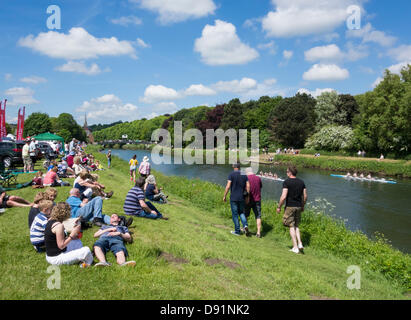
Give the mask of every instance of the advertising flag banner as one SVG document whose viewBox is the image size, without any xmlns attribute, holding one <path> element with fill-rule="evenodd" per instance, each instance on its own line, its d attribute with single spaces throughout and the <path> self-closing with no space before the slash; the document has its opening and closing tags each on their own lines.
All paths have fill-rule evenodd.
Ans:
<svg viewBox="0 0 411 320">
<path fill-rule="evenodd" d="M 5 100 L 4 105 L 4 107 L 2 107 L 2 104 L 0 100 L 0 141 L 2 141 L 3 137 L 7 136 L 6 135 L 5 120 L 5 115 L 6 101 L 8 100 Z"/>
<path fill-rule="evenodd" d="M 21 115 L 21 109 L 19 109 L 18 116 L 18 120 L 17 131 L 16 140 L 23 140 L 24 123 L 25 115 L 25 107 L 23 107 L 23 112 Z"/>
</svg>

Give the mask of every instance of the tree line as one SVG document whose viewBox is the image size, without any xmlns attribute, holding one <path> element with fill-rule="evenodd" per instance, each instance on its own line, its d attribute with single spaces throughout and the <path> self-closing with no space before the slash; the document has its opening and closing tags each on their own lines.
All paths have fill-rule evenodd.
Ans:
<svg viewBox="0 0 411 320">
<path fill-rule="evenodd" d="M 34 136 L 43 133 L 50 132 L 62 137 L 65 141 L 69 141 L 75 138 L 81 141 L 86 141 L 87 138 L 84 129 L 79 125 L 77 123 L 71 114 L 67 113 L 63 113 L 56 117 L 51 117 L 46 113 L 37 112 L 32 114 L 25 120 L 24 125 L 23 137 Z"/>
<path fill-rule="evenodd" d="M 153 118 L 108 125 L 103 129 L 92 132 L 96 141 L 121 139 L 123 135 L 127 135 L 129 139 L 150 141 L 152 132 L 160 128 L 167 129 L 173 138 L 175 121 L 182 121 L 183 131 L 194 128 L 198 129 L 205 135 L 207 129 L 248 129 L 259 129 L 260 148 L 303 148 L 327 151 L 349 151 L 366 150 L 367 154 L 390 154 L 396 157 L 404 157 L 408 155 L 411 147 L 411 65 L 407 65 L 398 75 L 386 70 L 384 78 L 374 90 L 355 96 L 348 94 L 339 94 L 335 91 L 325 92 L 316 98 L 301 92 L 290 98 L 264 96 L 257 100 L 253 100 L 243 103 L 237 98 L 223 104 L 219 104 L 214 107 L 202 106 L 184 109 L 172 114 L 167 114 Z M 56 118 L 49 118 L 49 122 L 40 120 L 34 127 L 38 129 L 48 126 L 60 135 L 78 137 L 85 132 L 73 124 L 68 114 L 63 114 Z M 26 120 L 25 132 L 30 133 L 31 126 L 26 123 L 34 114 Z"/>
</svg>

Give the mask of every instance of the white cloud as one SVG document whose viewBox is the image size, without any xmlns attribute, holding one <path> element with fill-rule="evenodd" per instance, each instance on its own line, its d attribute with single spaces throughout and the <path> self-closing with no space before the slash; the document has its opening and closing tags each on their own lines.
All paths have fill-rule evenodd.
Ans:
<svg viewBox="0 0 411 320">
<path fill-rule="evenodd" d="M 261 22 L 261 19 L 257 18 L 251 18 L 253 19 L 248 19 L 244 22 L 243 27 L 252 29 L 252 30 L 256 31 L 258 30 L 257 25 L 258 24 Z"/>
<path fill-rule="evenodd" d="M 89 101 L 84 101 L 82 105 L 75 110 L 78 113 L 87 114 L 87 118 L 96 123 L 100 122 L 113 122 L 121 120 L 133 121 L 139 117 L 138 107 L 130 103 L 123 103 L 122 100 L 113 94 L 108 94 L 97 98 L 94 98 Z"/>
<path fill-rule="evenodd" d="M 274 41 L 270 41 L 270 42 L 258 45 L 258 49 L 263 50 L 268 50 L 271 55 L 275 55 L 277 51 L 277 46 L 276 46 Z"/>
<path fill-rule="evenodd" d="M 249 78 L 243 78 L 240 80 L 224 81 L 220 81 L 212 85 L 211 87 L 215 90 L 219 92 L 243 93 L 244 93 L 253 89 L 256 89 L 258 84 L 256 80 Z"/>
<path fill-rule="evenodd" d="M 24 83 L 35 84 L 44 83 L 48 81 L 44 78 L 36 76 L 31 76 L 29 77 L 25 77 L 20 79 L 20 81 Z"/>
<path fill-rule="evenodd" d="M 343 54 L 338 46 L 334 44 L 330 44 L 332 45 L 323 46 L 319 46 L 312 48 L 304 52 L 306 62 L 307 61 L 313 62 L 320 61 L 337 61 L 342 59 L 344 55 Z"/>
<path fill-rule="evenodd" d="M 368 56 L 368 48 L 363 45 L 355 46 L 349 42 L 347 44 L 347 52 L 343 52 L 336 44 L 332 44 L 325 46 L 321 46 L 315 47 L 305 51 L 305 61 L 326 63 L 339 62 L 343 60 L 354 61 L 359 60 Z"/>
<path fill-rule="evenodd" d="M 176 112 L 178 108 L 176 104 L 173 102 L 161 102 L 159 103 L 154 105 L 153 107 L 153 111 L 157 114 L 157 113 L 164 114 L 168 113 L 171 114 Z"/>
<path fill-rule="evenodd" d="M 393 58 L 399 62 L 407 61 L 411 60 L 411 45 L 402 45 L 402 46 L 389 50 L 389 55 Z"/>
<path fill-rule="evenodd" d="M 101 56 L 114 56 L 127 55 L 136 58 L 135 51 L 130 41 L 119 41 L 116 37 L 106 38 L 97 38 L 88 33 L 84 28 L 71 28 L 68 34 L 51 31 L 45 33 L 41 33 L 36 36 L 30 35 L 24 38 L 22 38 L 17 42 L 20 46 L 29 48 L 34 51 L 52 58 L 61 58 L 69 60 L 78 60 L 94 58 Z"/>
<path fill-rule="evenodd" d="M 214 13 L 217 8 L 213 0 L 172 0 L 174 1 L 166 0 L 130 0 L 130 2 L 139 3 L 142 8 L 146 9 L 159 14 L 158 21 L 162 24 L 167 24 L 184 21 L 190 19 L 194 19 L 201 18 Z"/>
<path fill-rule="evenodd" d="M 12 78 L 12 74 L 8 73 L 7 72 L 4 76 L 4 80 L 6 81 L 10 81 Z"/>
<path fill-rule="evenodd" d="M 411 55 L 409 58 L 410 60 L 408 61 L 403 62 L 390 66 L 388 69 L 391 73 L 400 74 L 403 68 L 410 64 L 411 65 Z"/>
<path fill-rule="evenodd" d="M 151 85 L 146 88 L 144 93 L 144 97 L 140 99 L 140 101 L 151 104 L 163 101 L 168 101 L 172 100 L 179 99 L 182 97 L 176 90 L 160 85 Z"/>
<path fill-rule="evenodd" d="M 293 51 L 285 50 L 283 52 L 283 57 L 287 60 L 291 59 L 293 55 Z"/>
<path fill-rule="evenodd" d="M 201 84 L 194 84 L 184 91 L 184 94 L 187 96 L 207 96 L 214 95 L 217 93 L 214 90 Z"/>
<path fill-rule="evenodd" d="M 388 47 L 393 45 L 397 40 L 397 38 L 385 34 L 384 32 L 380 31 L 374 29 L 370 23 L 369 23 L 365 25 L 365 26 L 358 30 L 347 30 L 346 34 L 348 38 L 362 38 L 363 43 L 372 42 L 377 43 L 382 46 Z"/>
<path fill-rule="evenodd" d="M 123 26 L 136 25 L 140 25 L 143 23 L 141 19 L 135 16 L 125 16 L 115 19 L 110 19 L 111 23 Z"/>
<path fill-rule="evenodd" d="M 35 92 L 31 88 L 25 87 L 15 87 L 9 89 L 5 91 L 5 95 L 8 100 L 8 105 L 14 106 L 19 105 L 24 105 L 37 104 L 40 102 L 33 97 L 33 96 Z"/>
<path fill-rule="evenodd" d="M 304 94 L 304 93 L 313 96 L 315 98 L 316 98 L 322 94 L 322 93 L 327 92 L 331 92 L 335 91 L 338 92 L 334 89 L 328 88 L 323 89 L 319 89 L 317 88 L 316 90 L 312 91 L 309 90 L 304 88 L 302 88 L 298 90 L 297 93 Z"/>
<path fill-rule="evenodd" d="M 71 72 L 89 75 L 96 75 L 101 73 L 102 71 L 99 66 L 95 63 L 94 63 L 88 67 L 84 62 L 80 62 L 70 61 L 65 64 L 61 66 L 55 68 L 55 70 L 62 72 Z"/>
<path fill-rule="evenodd" d="M 262 20 L 262 26 L 267 35 L 273 37 L 291 37 L 312 35 L 321 34 L 328 34 L 332 32 L 338 27 L 344 23 L 349 15 L 346 10 L 350 5 L 361 4 L 365 0 L 275 0 L 271 0 L 275 10 L 268 13 Z"/>
<path fill-rule="evenodd" d="M 150 46 L 150 45 L 144 42 L 141 38 L 137 38 L 137 45 L 142 48 L 149 48 Z"/>
<path fill-rule="evenodd" d="M 206 25 L 203 30 L 201 38 L 196 39 L 194 49 L 197 52 L 201 54 L 202 61 L 206 64 L 215 66 L 220 65 L 232 65 L 245 64 L 257 58 L 259 55 L 257 51 L 242 42 L 236 33 L 236 29 L 234 25 L 220 20 L 216 20 L 214 25 Z"/>
<path fill-rule="evenodd" d="M 368 47 L 364 45 L 360 45 L 356 46 L 351 43 L 352 42 L 348 42 L 347 45 L 347 50 L 344 54 L 345 59 L 349 61 L 356 61 L 365 58 L 369 56 L 369 52 Z"/>
<path fill-rule="evenodd" d="M 344 80 L 349 77 L 349 71 L 345 69 L 340 68 L 340 67 L 334 64 L 315 64 L 312 68 L 303 74 L 303 79 L 309 81 L 333 81 Z"/>
<path fill-rule="evenodd" d="M 216 95 L 219 93 L 230 93 L 237 94 L 242 97 L 255 98 L 255 97 L 259 98 L 260 96 L 267 95 L 274 96 L 272 95 L 284 94 L 284 92 L 280 91 L 276 88 L 277 80 L 272 78 L 264 80 L 263 82 L 258 82 L 254 79 L 245 77 L 240 80 L 222 81 L 217 82 L 208 86 L 201 84 L 194 84 L 189 86 L 188 88 L 177 91 L 177 90 L 159 85 L 151 85 L 146 88 L 144 96 L 139 101 L 154 105 L 154 108 L 160 108 L 161 111 L 166 108 L 169 113 L 171 109 L 178 107 L 171 101 L 191 96 L 211 96 Z"/>
<path fill-rule="evenodd" d="M 257 84 L 254 88 L 252 88 L 247 91 L 242 93 L 242 97 L 245 98 L 250 99 L 252 98 L 257 99 L 261 97 L 262 96 L 275 96 L 280 95 L 285 96 L 285 91 L 281 90 L 276 87 L 277 81 L 277 80 L 273 78 L 271 79 L 267 79 L 262 82 Z"/>
</svg>

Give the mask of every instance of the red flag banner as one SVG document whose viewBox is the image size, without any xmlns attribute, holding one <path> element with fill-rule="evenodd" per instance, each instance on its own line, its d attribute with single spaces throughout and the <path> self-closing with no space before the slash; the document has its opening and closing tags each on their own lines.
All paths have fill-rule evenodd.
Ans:
<svg viewBox="0 0 411 320">
<path fill-rule="evenodd" d="M 0 141 L 2 141 L 2 139 L 5 135 L 4 136 L 5 126 L 5 105 L 3 109 L 2 104 L 2 103 L 0 100 Z"/>
<path fill-rule="evenodd" d="M 2 137 L 6 137 L 7 136 L 6 123 L 6 105 L 7 99 L 5 99 L 4 103 L 3 120 L 3 126 Z"/>
<path fill-rule="evenodd" d="M 16 140 L 23 140 L 24 123 L 25 115 L 25 107 L 23 107 L 23 113 L 21 114 L 21 110 L 20 108 L 18 114 L 18 118 L 17 133 Z"/>
</svg>

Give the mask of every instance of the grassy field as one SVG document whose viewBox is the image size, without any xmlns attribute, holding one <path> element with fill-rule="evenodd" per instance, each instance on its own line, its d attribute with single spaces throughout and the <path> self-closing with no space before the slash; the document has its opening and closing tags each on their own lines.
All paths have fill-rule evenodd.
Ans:
<svg viewBox="0 0 411 320">
<path fill-rule="evenodd" d="M 153 221 L 136 217 L 130 229 L 133 233 L 134 242 L 127 246 L 131 259 L 137 262 L 135 268 L 122 268 L 116 265 L 112 254 L 108 253 L 108 261 L 113 263 L 113 267 L 80 269 L 77 265 L 61 267 L 61 288 L 53 290 L 47 289 L 47 280 L 52 274 L 47 273 L 48 265 L 43 254 L 36 254 L 29 241 L 29 233 L 27 223 L 28 209 L 11 208 L 0 216 L 0 299 L 244 299 L 409 299 L 411 258 L 382 243 L 372 242 L 362 235 L 350 233 L 339 224 L 313 212 L 306 212 L 302 225 L 303 237 L 306 246 L 305 255 L 295 255 L 289 251 L 291 243 L 287 231 L 281 224 L 280 216 L 273 215 L 274 203 L 265 203 L 263 209 L 263 238 L 236 236 L 229 234 L 233 227 L 229 212 L 229 205 L 222 202 L 221 187 L 197 180 L 163 176 L 159 173 L 156 178 L 169 196 L 170 204 L 157 206 L 170 220 Z M 100 179 L 106 186 L 106 190 L 114 190 L 114 198 L 104 201 L 103 212 L 107 214 L 122 212 L 124 198 L 132 184 L 129 179 L 127 163 L 113 156 L 113 168 L 99 173 Z M 358 265 L 361 269 L 361 289 L 347 289 L 347 266 Z M 34 188 L 8 192 L 32 200 L 36 192 Z M 93 235 L 97 228 L 84 232 L 83 243 L 91 248 L 94 241 Z M 58 188 L 58 201 L 63 201 L 67 198 L 69 187 Z M 19 183 L 30 180 L 30 175 L 19 175 Z M 250 223 L 251 231 L 256 232 L 253 217 Z M 98 158 L 104 159 L 104 155 L 94 152 Z"/>
</svg>

